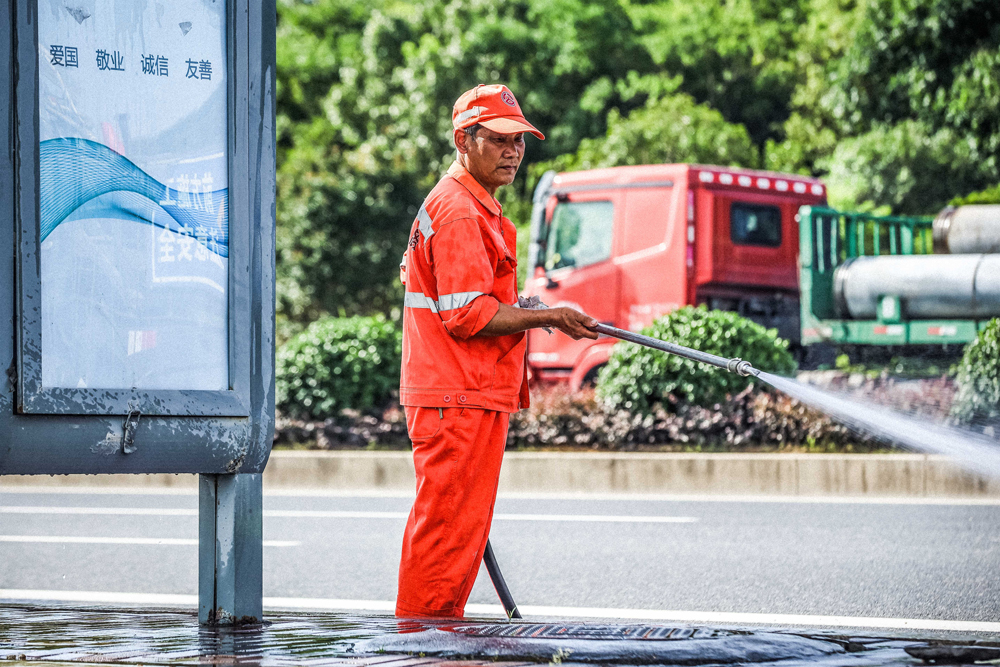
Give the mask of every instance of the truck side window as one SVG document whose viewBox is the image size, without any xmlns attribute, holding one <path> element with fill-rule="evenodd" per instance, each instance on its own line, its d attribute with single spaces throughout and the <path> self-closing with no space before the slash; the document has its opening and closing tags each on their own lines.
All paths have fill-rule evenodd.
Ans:
<svg viewBox="0 0 1000 667">
<path fill-rule="evenodd" d="M 779 247 L 781 243 L 781 212 L 778 207 L 772 206 L 733 202 L 730 209 L 731 239 L 734 244 L 773 247 Z"/>
<path fill-rule="evenodd" d="M 609 201 L 588 201 L 586 202 L 561 202 L 555 207 L 549 226 L 546 246 L 545 265 L 546 271 L 566 267 L 582 267 L 609 259 L 611 255 L 613 220 L 613 204 Z"/>
</svg>

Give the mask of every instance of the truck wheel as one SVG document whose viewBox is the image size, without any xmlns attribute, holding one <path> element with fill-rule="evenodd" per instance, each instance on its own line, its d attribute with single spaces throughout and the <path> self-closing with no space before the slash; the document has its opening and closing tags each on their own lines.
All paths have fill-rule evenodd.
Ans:
<svg viewBox="0 0 1000 667">
<path fill-rule="evenodd" d="M 581 382 L 581 388 L 592 388 L 596 386 L 597 379 L 599 371 L 607 364 L 600 364 L 591 369 L 586 373 Z"/>
</svg>

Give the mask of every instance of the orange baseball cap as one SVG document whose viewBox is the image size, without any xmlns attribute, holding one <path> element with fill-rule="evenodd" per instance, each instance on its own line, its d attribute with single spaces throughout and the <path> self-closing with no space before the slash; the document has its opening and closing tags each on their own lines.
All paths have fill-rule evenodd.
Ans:
<svg viewBox="0 0 1000 667">
<path fill-rule="evenodd" d="M 542 140 L 545 136 L 525 119 L 519 105 L 512 92 L 504 85 L 480 85 L 462 94 L 455 103 L 453 110 L 453 126 L 455 130 L 464 129 L 479 124 L 495 132 L 509 134 L 528 132 Z"/>
</svg>

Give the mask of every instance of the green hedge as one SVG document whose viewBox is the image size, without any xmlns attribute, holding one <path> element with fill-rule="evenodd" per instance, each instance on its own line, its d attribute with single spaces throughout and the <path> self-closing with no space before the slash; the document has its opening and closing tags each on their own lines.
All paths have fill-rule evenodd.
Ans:
<svg viewBox="0 0 1000 667">
<path fill-rule="evenodd" d="M 957 392 L 953 405 L 952 414 L 960 423 L 967 424 L 975 422 L 996 421 L 1000 416 L 1000 319 L 993 319 L 965 349 L 962 359 L 959 364 L 956 382 Z"/>
<path fill-rule="evenodd" d="M 750 379 L 707 365 L 630 343 L 618 343 L 608 363 L 599 375 L 597 387 L 599 397 L 611 408 L 623 408 L 634 413 L 652 414 L 658 404 L 671 412 L 680 404 L 709 406 L 743 390 L 751 383 Z M 788 342 L 778 337 L 775 330 L 766 328 L 731 312 L 687 306 L 660 318 L 641 333 L 646 335 L 728 358 L 737 357 L 750 361 L 756 368 L 780 374 L 795 372 L 796 364 L 788 349 Z"/>
<path fill-rule="evenodd" d="M 384 406 L 398 387 L 401 361 L 401 333 L 396 326 L 381 316 L 374 317 L 326 318 L 315 322 L 278 349 L 276 361 L 276 406 L 284 415 L 295 418 L 324 419 L 336 416 L 344 407 L 363 411 Z"/>
</svg>

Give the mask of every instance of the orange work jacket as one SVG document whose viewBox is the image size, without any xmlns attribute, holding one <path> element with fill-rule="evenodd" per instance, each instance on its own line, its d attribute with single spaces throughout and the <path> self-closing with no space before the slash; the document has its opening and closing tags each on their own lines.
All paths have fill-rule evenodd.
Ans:
<svg viewBox="0 0 1000 667">
<path fill-rule="evenodd" d="M 410 241 L 401 266 L 406 287 L 403 315 L 403 347 L 400 392 L 401 405 L 419 407 L 473 407 L 512 413 L 528 405 L 526 364 L 526 337 L 524 333 L 493 337 L 474 337 L 497 313 L 500 303 L 517 306 L 516 228 L 502 213 L 501 205 L 456 161 L 426 198 L 411 228 Z"/>
</svg>

